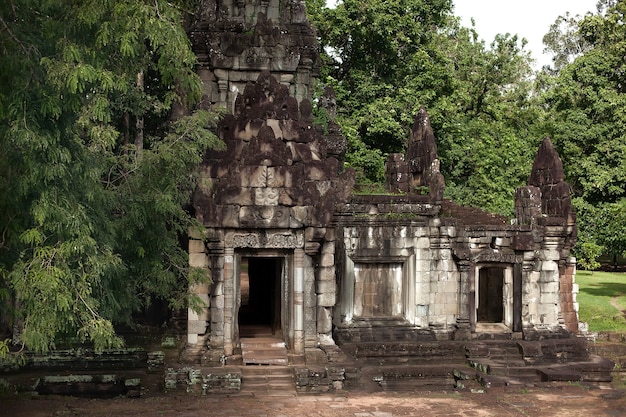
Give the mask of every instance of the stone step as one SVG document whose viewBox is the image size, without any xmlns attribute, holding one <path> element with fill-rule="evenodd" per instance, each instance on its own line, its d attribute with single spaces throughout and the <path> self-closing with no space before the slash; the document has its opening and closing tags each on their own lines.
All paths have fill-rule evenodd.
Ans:
<svg viewBox="0 0 626 417">
<path fill-rule="evenodd" d="M 583 377 L 581 373 L 570 367 L 554 367 L 556 368 L 546 367 L 538 370 L 540 376 L 542 381 L 546 382 L 550 382 L 555 381 L 555 382 L 582 381 Z"/>
<path fill-rule="evenodd" d="M 534 376 L 519 376 L 493 375 L 479 374 L 477 377 L 478 382 L 485 388 L 506 387 L 519 387 L 532 386 L 539 382 L 539 378 L 536 372 Z"/>
<path fill-rule="evenodd" d="M 519 376 L 532 377 L 537 375 L 536 368 L 529 366 L 522 360 L 516 360 L 504 361 L 492 360 L 481 358 L 476 359 L 474 358 L 469 358 L 468 361 L 469 366 L 483 373 L 492 375 L 513 376 Z"/>
<path fill-rule="evenodd" d="M 405 377 L 401 378 L 380 381 L 379 384 L 383 391 L 400 392 L 425 391 L 443 391 L 455 389 L 455 382 L 454 378 L 448 377 L 430 377 L 424 378 Z"/>
<path fill-rule="evenodd" d="M 242 368 L 242 377 L 241 392 L 246 393 L 260 393 L 276 395 L 295 396 L 295 378 L 293 368 L 284 366 L 262 366 L 256 367 L 247 366 Z"/>
<path fill-rule="evenodd" d="M 289 364 L 285 342 L 278 338 L 266 337 L 259 337 L 255 338 L 241 338 L 242 361 L 244 365 L 252 364 L 261 365 L 287 365 Z"/>
</svg>

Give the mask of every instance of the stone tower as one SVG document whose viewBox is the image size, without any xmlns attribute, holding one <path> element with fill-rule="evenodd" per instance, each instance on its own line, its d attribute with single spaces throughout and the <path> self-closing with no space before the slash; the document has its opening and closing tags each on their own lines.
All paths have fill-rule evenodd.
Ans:
<svg viewBox="0 0 626 417">
<path fill-rule="evenodd" d="M 198 72 L 204 84 L 204 101 L 208 104 L 223 106 L 231 114 L 237 95 L 243 93 L 248 82 L 255 82 L 262 71 L 270 71 L 279 83 L 288 87 L 289 94 L 300 101 L 311 96 L 312 83 L 319 70 L 319 58 L 315 33 L 306 16 L 306 9 L 304 0 L 203 0 L 199 10 L 191 23 L 190 36 L 194 50 L 198 56 L 199 64 Z"/>
</svg>

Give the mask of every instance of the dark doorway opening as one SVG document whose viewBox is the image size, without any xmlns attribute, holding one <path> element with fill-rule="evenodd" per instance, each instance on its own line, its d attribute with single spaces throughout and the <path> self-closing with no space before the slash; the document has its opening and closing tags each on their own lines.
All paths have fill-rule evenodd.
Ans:
<svg viewBox="0 0 626 417">
<path fill-rule="evenodd" d="M 504 302 L 503 298 L 504 276 L 504 268 L 489 267 L 487 268 L 481 268 L 479 272 L 479 289 L 477 315 L 477 321 L 485 323 L 499 323 L 503 322 L 504 316 Z"/>
<path fill-rule="evenodd" d="M 240 337 L 269 336 L 267 335 L 282 336 L 281 315 L 281 290 L 282 258 L 268 257 L 242 257 L 240 272 L 240 303 L 238 316 Z"/>
</svg>

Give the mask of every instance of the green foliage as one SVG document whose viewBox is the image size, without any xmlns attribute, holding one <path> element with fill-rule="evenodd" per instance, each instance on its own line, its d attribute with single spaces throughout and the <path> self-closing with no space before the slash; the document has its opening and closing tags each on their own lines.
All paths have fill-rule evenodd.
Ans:
<svg viewBox="0 0 626 417">
<path fill-rule="evenodd" d="M 10 351 L 9 347 L 10 339 L 6 339 L 4 340 L 0 340 L 0 359 L 4 359 L 8 356 Z"/>
<path fill-rule="evenodd" d="M 605 15 L 588 15 L 579 22 L 579 32 L 590 46 L 588 51 L 563 68 L 551 82 L 545 95 L 545 101 L 550 107 L 554 122 L 551 126 L 553 141 L 559 150 L 575 193 L 591 203 L 604 202 L 614 202 L 626 195 L 626 141 L 624 137 L 626 118 L 623 109 L 626 105 L 626 95 L 623 86 L 623 73 L 626 68 L 623 58 L 623 52 L 626 47 L 626 30 L 624 24 L 625 1 L 618 1 L 615 6 L 608 9 Z"/>
<path fill-rule="evenodd" d="M 626 94 L 623 75 L 626 70 L 626 64 L 623 57 L 626 50 L 626 1 L 599 1 L 597 14 L 590 14 L 575 19 L 568 16 L 557 21 L 554 25 L 567 21 L 568 29 L 561 33 L 553 26 L 550 36 L 555 39 L 565 39 L 564 50 L 556 50 L 557 72 L 541 79 L 544 91 L 543 100 L 550 113 L 550 121 L 546 125 L 563 161 L 567 180 L 572 187 L 578 214 L 580 244 L 577 248 L 577 256 L 583 256 L 583 245 L 593 244 L 604 247 L 608 253 L 615 256 L 626 251 L 626 153 Z M 552 45 L 552 51 L 559 48 Z"/>
<path fill-rule="evenodd" d="M 597 270 L 601 265 L 598 261 L 598 259 L 602 254 L 604 250 L 604 247 L 592 242 L 585 242 L 580 245 L 580 249 L 579 256 L 577 256 L 577 262 L 581 265 L 583 269 L 591 271 Z"/>
<path fill-rule="evenodd" d="M 539 126 L 544 111 L 537 106 L 533 88 L 529 55 L 524 49 L 525 42 L 516 36 L 499 35 L 489 47 L 479 40 L 475 30 L 461 27 L 458 20 L 450 16 L 451 1 L 396 0 L 367 2 L 345 0 L 333 10 L 316 8 L 311 17 L 318 30 L 327 66 L 322 69 L 325 79 L 337 91 L 338 119 L 348 139 L 347 163 L 361 171 L 360 182 L 381 182 L 384 175 L 384 163 L 387 152 L 404 152 L 415 114 L 421 106 L 427 107 L 437 139 L 442 170 L 447 182 L 446 195 L 464 204 L 478 206 L 506 214 L 512 214 L 514 189 L 527 179 L 535 150 L 542 136 Z"/>
<path fill-rule="evenodd" d="M 579 319 L 584 322 L 588 323 L 590 331 L 596 332 L 601 331 L 626 332 L 626 319 L 622 311 L 626 309 L 626 278 L 624 273 L 591 272 L 579 271 L 576 275 L 576 281 L 579 285 L 579 292 L 577 298 L 580 306 L 579 311 Z"/>
<path fill-rule="evenodd" d="M 220 145 L 209 129 L 215 123 L 216 115 L 200 110 L 174 121 L 170 116 L 174 108 L 191 107 L 201 94 L 201 84 L 194 67 L 196 61 L 182 23 L 185 2 L 110 0 L 39 2 L 16 0 L 0 6 L 0 23 L 6 30 L 0 31 L 0 225 L 0 284 L 16 299 L 15 319 L 25 324 L 21 338 L 29 349 L 47 350 L 60 335 L 74 335 L 100 349 L 121 346 L 122 340 L 115 335 L 113 323 L 129 320 L 132 313 L 156 298 L 168 300 L 173 307 L 186 303 L 188 283 L 198 277 L 189 270 L 186 253 L 178 242 L 190 227 L 199 227 L 184 208 L 195 185 L 195 170 L 206 150 Z"/>
</svg>

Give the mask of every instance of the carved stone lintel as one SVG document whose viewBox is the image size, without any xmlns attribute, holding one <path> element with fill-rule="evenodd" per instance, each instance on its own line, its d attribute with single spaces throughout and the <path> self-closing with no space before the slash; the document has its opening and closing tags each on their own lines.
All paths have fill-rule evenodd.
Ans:
<svg viewBox="0 0 626 417">
<path fill-rule="evenodd" d="M 277 232 L 275 233 L 261 231 L 256 233 L 239 233 L 235 234 L 226 242 L 227 246 L 234 248 L 251 248 L 262 249 L 266 248 L 271 249 L 291 249 L 302 248 L 304 245 L 304 238 L 302 233 Z"/>
<path fill-rule="evenodd" d="M 250 233 L 248 234 L 240 234 L 233 236 L 232 247 L 237 248 L 258 248 L 260 245 L 259 238 L 259 234 Z"/>
</svg>

